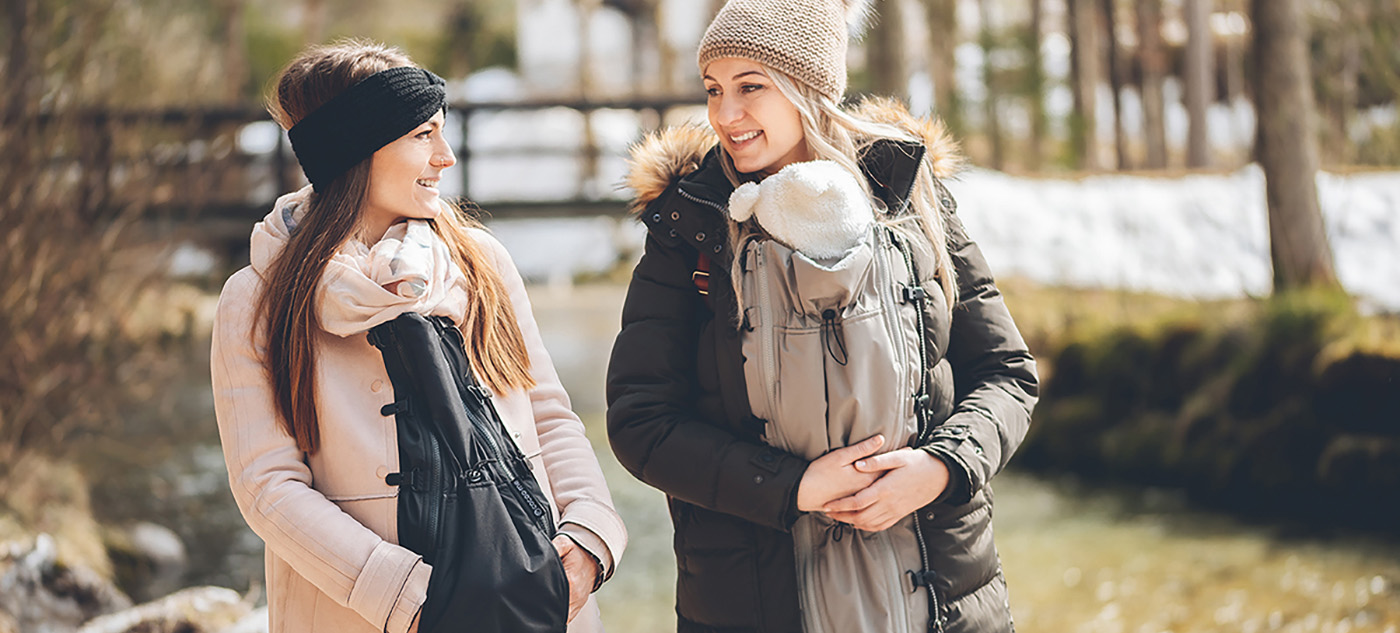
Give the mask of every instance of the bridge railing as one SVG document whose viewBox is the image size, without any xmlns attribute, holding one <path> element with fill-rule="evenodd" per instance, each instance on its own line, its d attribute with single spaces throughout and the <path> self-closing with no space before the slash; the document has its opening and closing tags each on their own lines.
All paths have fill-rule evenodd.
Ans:
<svg viewBox="0 0 1400 633">
<path fill-rule="evenodd" d="M 285 135 L 262 109 L 252 104 L 226 107 L 87 110 L 37 117 L 11 124 L 36 126 L 37 134 L 62 134 L 64 139 L 48 156 L 45 168 L 82 187 L 98 209 L 147 209 L 149 213 L 213 226 L 223 223 L 241 227 L 265 214 L 276 197 L 305 183 Z M 445 194 L 464 195 L 498 217 L 521 215 L 590 215 L 622 212 L 624 193 L 616 189 L 627 146 L 647 132 L 686 116 L 694 118 L 704 104 L 690 98 L 630 98 L 610 100 L 457 101 L 449 104 L 450 135 L 459 161 L 444 182 Z"/>
</svg>

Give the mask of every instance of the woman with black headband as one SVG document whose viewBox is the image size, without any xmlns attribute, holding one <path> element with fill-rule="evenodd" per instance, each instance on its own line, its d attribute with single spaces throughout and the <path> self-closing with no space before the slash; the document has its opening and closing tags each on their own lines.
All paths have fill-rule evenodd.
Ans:
<svg viewBox="0 0 1400 633">
<path fill-rule="evenodd" d="M 520 277 L 504 247 L 481 227 L 439 199 L 438 182 L 456 160 L 444 137 L 445 82 L 390 47 L 352 42 L 307 50 L 282 71 L 268 109 L 288 133 L 310 186 L 283 196 L 251 233 L 251 265 L 233 274 L 222 291 L 213 332 L 212 373 L 217 418 L 233 495 L 250 526 L 265 542 L 270 631 L 400 632 L 416 630 L 432 570 L 419 555 L 399 545 L 396 500 L 401 481 L 394 419 L 381 410 L 396 401 L 381 353 L 368 341 L 367 332 L 408 312 L 448 319 L 461 330 L 469 364 L 531 468 L 557 522 L 556 547 L 568 581 L 569 631 L 601 631 L 598 611 L 589 594 L 610 575 L 627 539 L 588 440 L 544 348 Z"/>
</svg>

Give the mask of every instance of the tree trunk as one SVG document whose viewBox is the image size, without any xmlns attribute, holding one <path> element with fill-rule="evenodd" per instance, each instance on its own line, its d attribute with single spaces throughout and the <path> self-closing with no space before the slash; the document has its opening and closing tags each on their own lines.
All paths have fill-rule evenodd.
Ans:
<svg viewBox="0 0 1400 633">
<path fill-rule="evenodd" d="M 627 14 L 632 40 L 631 54 L 632 70 L 631 76 L 632 84 L 632 94 L 637 95 L 656 95 L 661 88 L 660 81 L 661 75 L 656 64 L 659 59 L 659 35 L 649 7 L 639 12 Z"/>
<path fill-rule="evenodd" d="M 867 67 L 871 77 L 873 93 L 892 96 L 907 101 L 908 70 L 905 61 L 905 43 L 901 0 L 882 0 L 876 4 L 877 10 L 869 36 L 866 40 L 868 55 Z"/>
<path fill-rule="evenodd" d="M 1028 70 L 1030 107 L 1031 145 L 1027 166 L 1034 171 L 1039 171 L 1043 166 L 1044 141 L 1046 133 L 1047 117 L 1045 107 L 1045 76 L 1041 48 L 1043 37 L 1044 10 L 1042 0 L 1031 0 L 1029 34 L 1027 45 L 1029 55 Z"/>
<path fill-rule="evenodd" d="M 303 46 L 321 43 L 325 36 L 327 18 L 325 0 L 303 0 Z"/>
<path fill-rule="evenodd" d="M 1130 162 L 1127 151 L 1127 140 L 1123 125 L 1123 119 L 1121 95 L 1125 83 L 1125 70 L 1120 54 L 1116 28 L 1117 20 L 1116 0 L 1102 0 L 1102 9 L 1105 26 L 1108 72 L 1111 89 L 1111 97 L 1114 113 L 1114 134 L 1117 168 L 1121 170 L 1130 168 Z"/>
<path fill-rule="evenodd" d="M 1275 292 L 1306 286 L 1338 286 L 1332 256 L 1320 210 L 1316 185 L 1318 154 L 1315 124 L 1316 115 L 1306 47 L 1306 29 L 1299 0 L 1250 0 L 1250 13 L 1254 28 L 1252 57 L 1254 61 L 1253 77 L 1258 115 L 1257 153 L 1266 178 L 1270 240 Z"/>
<path fill-rule="evenodd" d="M 1096 8 L 1093 0 L 1067 0 L 1069 28 L 1071 43 L 1071 70 L 1074 112 L 1071 117 L 1071 141 L 1079 168 L 1086 170 L 1095 170 L 1099 168 L 1097 153 L 1096 87 L 1100 76 L 1098 58 L 1098 41 L 1095 16 Z"/>
<path fill-rule="evenodd" d="M 9 44 L 7 55 L 3 61 L 3 73 L 0 77 L 6 87 L 0 121 L 0 201 L 0 210 L 29 209 L 36 195 L 34 157 L 40 136 L 32 117 L 36 115 L 43 78 L 41 68 L 42 52 L 47 49 L 40 40 L 47 30 L 35 27 L 37 0 L 10 0 L 5 7 L 5 31 Z M 8 238 L 15 225 L 8 221 L 1 234 Z M 0 418 L 0 431 L 6 430 L 4 420 Z M 0 256 L 0 267 L 6 260 Z M 0 448 L 5 442 L 0 437 Z M 6 249 L 15 249 L 13 243 Z"/>
<path fill-rule="evenodd" d="M 29 129 L 19 127 L 17 123 L 21 118 L 31 114 L 31 106 L 36 105 L 38 100 L 35 95 L 40 77 L 33 59 L 36 48 L 32 42 L 37 30 L 31 26 L 36 4 L 33 0 L 9 0 L 6 4 L 6 15 L 9 49 L 4 61 L 4 73 L 0 78 L 6 85 L 6 97 L 3 118 L 4 125 L 0 129 L 0 141 L 8 142 L 11 135 Z"/>
<path fill-rule="evenodd" d="M 935 112 L 942 118 L 954 135 L 961 136 L 965 134 L 960 97 L 956 85 L 956 64 L 955 51 L 958 43 L 957 14 L 957 0 L 924 0 L 930 42 L 928 67 L 934 90 L 933 100 Z"/>
<path fill-rule="evenodd" d="M 1340 64 L 1336 100 L 1332 110 L 1332 118 L 1334 144 L 1328 155 L 1330 159 L 1345 163 L 1353 161 L 1355 157 L 1355 149 L 1350 136 L 1351 119 L 1358 109 L 1362 48 L 1361 38 L 1355 35 L 1338 38 Z M 1354 2 L 1341 4 L 1343 31 L 1349 34 L 1367 33 L 1366 7 Z"/>
<path fill-rule="evenodd" d="M 246 0 L 222 0 L 219 6 L 219 13 L 222 24 L 223 66 L 224 96 L 228 102 L 241 102 L 249 81 L 249 66 L 244 19 L 246 8 Z"/>
<path fill-rule="evenodd" d="M 649 13 L 649 19 L 655 34 L 658 62 L 658 72 L 660 79 L 658 89 L 667 96 L 674 95 L 679 92 L 676 85 L 677 57 L 676 52 L 665 35 L 664 27 L 667 3 L 663 0 L 652 0 Z"/>
<path fill-rule="evenodd" d="M 601 0 L 581 0 L 577 5 L 579 25 L 579 39 L 578 92 L 581 100 L 587 102 L 597 98 L 593 74 L 594 58 L 593 51 L 592 24 L 594 15 L 601 5 Z M 599 155 L 596 136 L 592 123 L 592 112 L 585 110 L 583 114 L 582 165 L 577 195 L 581 198 L 589 199 L 595 196 L 595 183 L 598 172 Z"/>
<path fill-rule="evenodd" d="M 577 68 L 578 78 L 577 91 L 581 100 L 587 101 L 594 96 L 593 67 L 592 35 L 591 26 L 595 14 L 600 5 L 601 0 L 580 0 L 576 5 L 578 20 L 578 64 Z"/>
<path fill-rule="evenodd" d="M 1164 169 L 1167 165 L 1167 158 L 1163 88 L 1164 80 L 1167 70 L 1167 61 L 1161 37 L 1161 0 L 1136 0 L 1139 40 L 1139 59 L 1142 71 L 1141 99 L 1143 106 L 1147 153 L 1145 166 L 1152 169 Z"/>
<path fill-rule="evenodd" d="M 1004 170 L 1005 166 L 1000 120 L 998 112 L 999 88 L 991 62 L 995 46 L 992 28 L 990 0 L 978 0 L 980 26 L 979 43 L 983 51 L 983 81 L 986 91 L 984 103 L 984 114 L 986 121 L 986 131 L 991 152 L 991 167 L 996 170 Z"/>
<path fill-rule="evenodd" d="M 1208 19 L 1211 12 L 1211 0 L 1185 0 L 1184 9 L 1189 34 L 1185 57 L 1185 97 L 1189 121 L 1187 153 L 1187 166 L 1193 168 L 1209 167 L 1210 153 L 1207 118 L 1208 106 L 1215 99 L 1212 46 L 1212 39 Z"/>
</svg>

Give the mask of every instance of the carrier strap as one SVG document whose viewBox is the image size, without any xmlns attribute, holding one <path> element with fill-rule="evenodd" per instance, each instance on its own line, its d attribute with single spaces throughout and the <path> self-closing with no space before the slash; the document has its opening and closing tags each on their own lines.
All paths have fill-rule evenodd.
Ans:
<svg viewBox="0 0 1400 633">
<path fill-rule="evenodd" d="M 692 274 L 692 280 L 699 294 L 703 296 L 708 296 L 710 284 L 710 261 L 707 255 L 699 252 L 696 264 L 696 268 Z"/>
</svg>

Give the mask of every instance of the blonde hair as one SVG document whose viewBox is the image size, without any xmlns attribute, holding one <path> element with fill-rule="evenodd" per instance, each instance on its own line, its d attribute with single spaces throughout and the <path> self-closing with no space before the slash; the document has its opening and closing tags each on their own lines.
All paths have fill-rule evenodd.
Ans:
<svg viewBox="0 0 1400 633">
<path fill-rule="evenodd" d="M 859 164 L 859 156 L 877 140 L 888 139 L 909 142 L 921 141 L 898 126 L 868 120 L 843 109 L 820 92 L 771 67 L 760 64 L 783 96 L 789 100 L 800 114 L 805 143 L 814 159 L 832 161 L 851 172 L 877 208 L 883 208 L 883 202 L 875 197 Z M 921 270 L 933 270 L 949 310 L 956 304 L 958 295 L 956 274 L 949 251 L 947 223 L 940 204 L 931 159 L 926 154 L 922 160 L 908 202 L 914 213 L 906 213 L 904 209 L 886 209 L 887 213 L 876 214 L 880 222 L 904 235 L 912 245 Z M 742 296 L 737 290 L 742 267 L 738 259 L 743 256 L 743 243 L 751 237 L 764 234 L 753 218 L 741 223 L 730 221 L 730 235 L 735 261 L 730 268 L 739 305 L 738 314 L 743 315 Z M 733 185 L 758 181 L 762 176 L 757 173 L 741 173 L 735 167 L 732 158 L 721 144 L 720 149 L 722 169 Z"/>
</svg>

